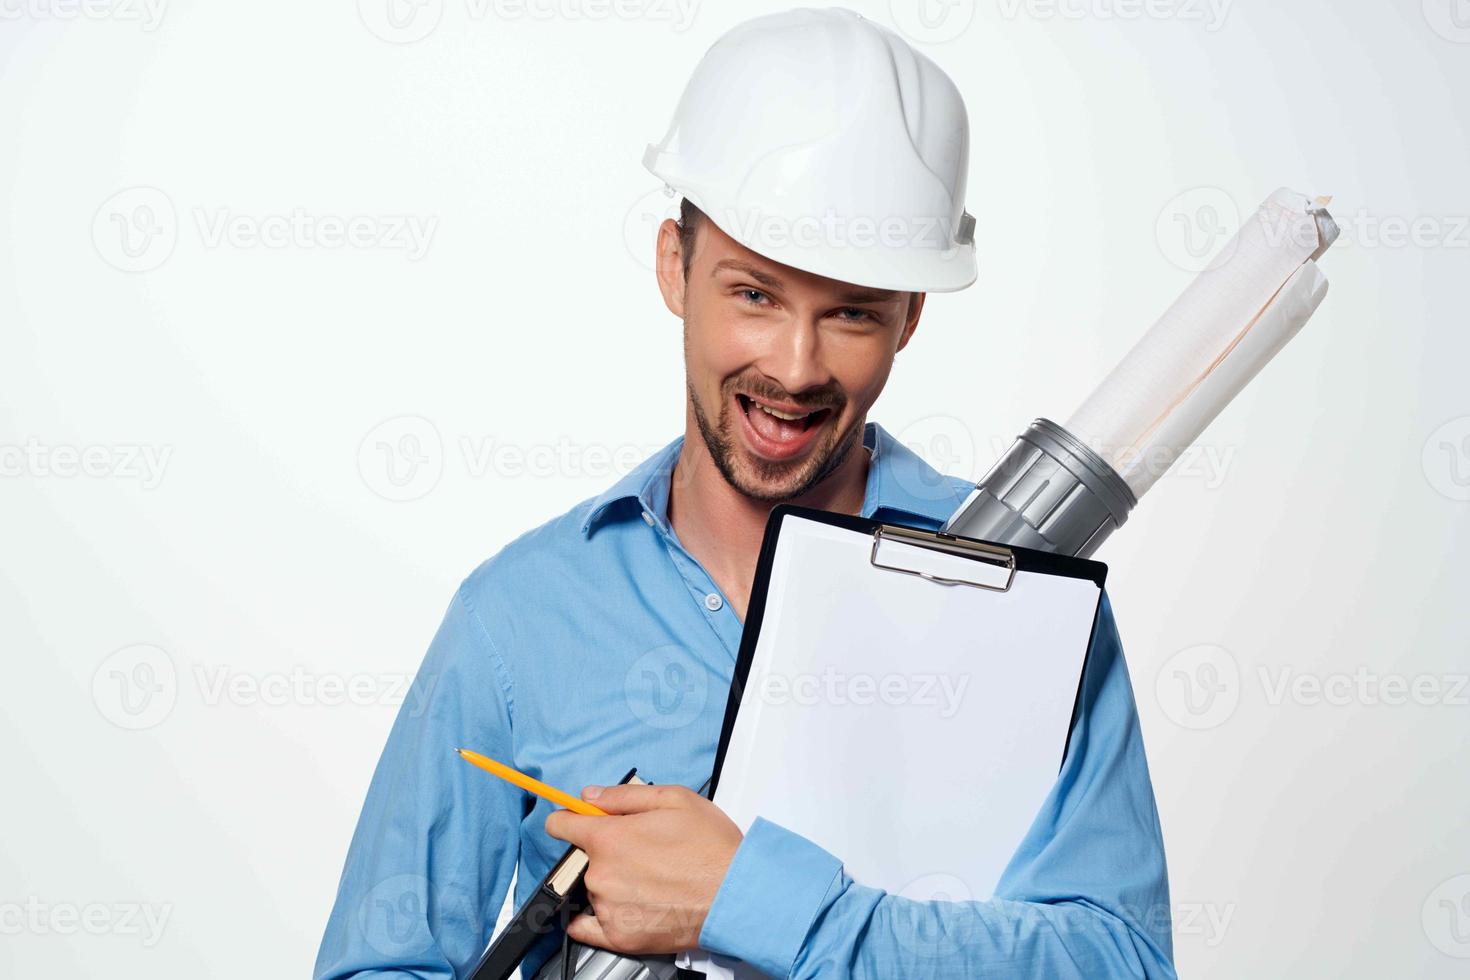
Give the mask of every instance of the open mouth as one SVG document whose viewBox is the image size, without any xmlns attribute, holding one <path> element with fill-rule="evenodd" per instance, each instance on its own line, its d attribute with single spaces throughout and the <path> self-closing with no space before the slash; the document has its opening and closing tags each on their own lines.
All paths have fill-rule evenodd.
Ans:
<svg viewBox="0 0 1470 980">
<path fill-rule="evenodd" d="M 812 444 L 834 411 L 827 407 L 812 409 L 799 406 L 766 401 L 738 393 L 735 397 L 742 420 L 741 427 L 748 445 L 759 456 L 773 460 L 785 460 L 800 455 Z"/>
</svg>

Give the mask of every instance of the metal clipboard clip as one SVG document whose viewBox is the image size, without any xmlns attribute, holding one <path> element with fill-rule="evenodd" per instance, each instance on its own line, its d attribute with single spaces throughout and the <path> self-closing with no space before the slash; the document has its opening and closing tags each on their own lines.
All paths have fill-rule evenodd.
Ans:
<svg viewBox="0 0 1470 980">
<path fill-rule="evenodd" d="M 874 530 L 870 562 L 876 568 L 914 575 L 942 585 L 966 585 L 993 591 L 1006 592 L 1011 586 L 1016 572 L 1016 560 L 1013 550 L 1004 547 L 961 538 L 942 532 L 932 532 L 892 525 L 881 525 Z M 880 550 L 885 541 L 906 545 L 978 561 L 1005 569 L 1006 575 L 1003 584 L 939 574 L 931 570 L 879 561 Z"/>
</svg>

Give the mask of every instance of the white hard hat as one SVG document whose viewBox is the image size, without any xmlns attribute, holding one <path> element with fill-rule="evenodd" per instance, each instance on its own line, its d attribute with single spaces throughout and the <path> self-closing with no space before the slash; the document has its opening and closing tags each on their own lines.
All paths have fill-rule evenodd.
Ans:
<svg viewBox="0 0 1470 980">
<path fill-rule="evenodd" d="M 711 45 L 689 80 L 664 140 L 646 149 L 643 164 L 673 190 L 685 196 L 730 237 L 771 260 L 826 277 L 876 288 L 919 291 L 955 291 L 976 279 L 974 219 L 964 209 L 969 136 L 966 109 L 957 87 L 940 68 L 894 33 L 845 8 L 801 9 L 755 18 L 733 28 Z"/>
</svg>

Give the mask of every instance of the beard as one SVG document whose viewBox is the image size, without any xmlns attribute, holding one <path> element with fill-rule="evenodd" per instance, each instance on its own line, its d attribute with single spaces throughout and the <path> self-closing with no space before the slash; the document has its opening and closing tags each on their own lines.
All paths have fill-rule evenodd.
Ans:
<svg viewBox="0 0 1470 980">
<path fill-rule="evenodd" d="M 755 456 L 741 447 L 734 430 L 737 423 L 731 407 L 737 404 L 736 393 L 741 392 L 778 402 L 797 404 L 812 410 L 830 409 L 829 420 L 838 419 L 847 402 L 846 394 L 834 384 L 798 398 L 770 384 L 762 375 L 745 374 L 726 378 L 721 387 L 720 411 L 717 418 L 712 420 L 692 384 L 688 384 L 688 394 L 699 431 L 718 470 L 730 486 L 748 498 L 767 503 L 778 503 L 801 497 L 839 467 L 854 447 L 861 442 L 862 419 L 855 420 L 845 431 L 823 420 L 828 429 L 811 449 L 798 460 L 772 461 Z"/>
</svg>

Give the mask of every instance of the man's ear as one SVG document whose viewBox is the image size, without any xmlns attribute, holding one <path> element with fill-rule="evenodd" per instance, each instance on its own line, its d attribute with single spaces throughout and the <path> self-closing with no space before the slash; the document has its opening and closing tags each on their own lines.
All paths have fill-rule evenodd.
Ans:
<svg viewBox="0 0 1470 980">
<path fill-rule="evenodd" d="M 685 304 L 686 282 L 683 269 L 683 258 L 679 225 L 670 217 L 660 224 L 656 244 L 656 278 L 666 306 L 675 316 L 683 318 L 685 314 Z"/>
<path fill-rule="evenodd" d="M 898 345 L 895 352 L 903 350 L 908 343 L 917 327 L 927 293 L 916 292 L 911 294 L 908 311 Z"/>
</svg>

